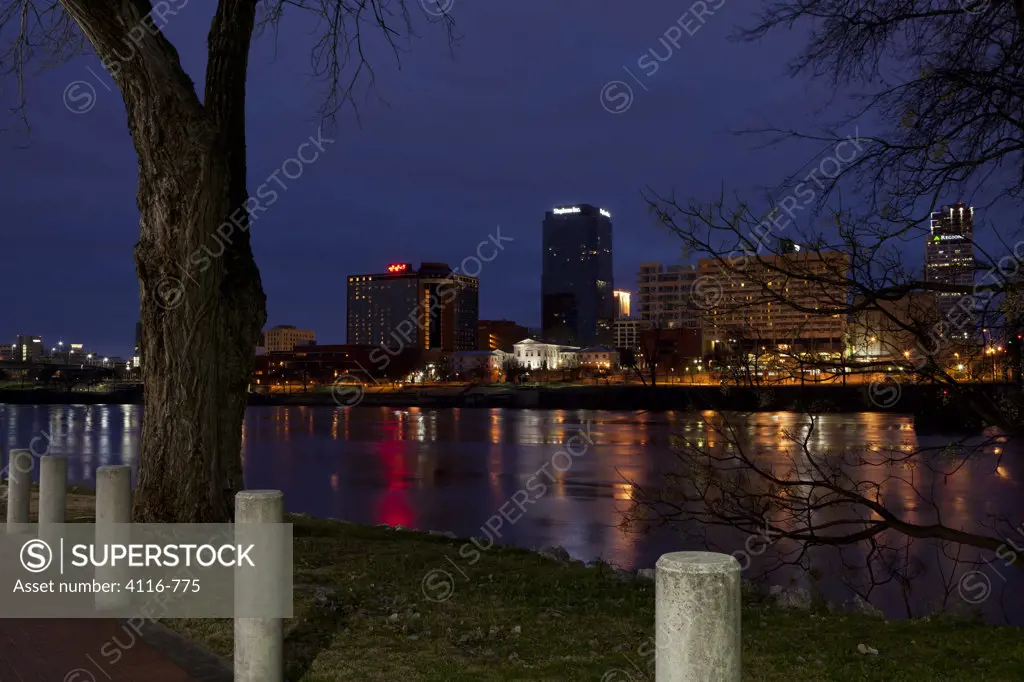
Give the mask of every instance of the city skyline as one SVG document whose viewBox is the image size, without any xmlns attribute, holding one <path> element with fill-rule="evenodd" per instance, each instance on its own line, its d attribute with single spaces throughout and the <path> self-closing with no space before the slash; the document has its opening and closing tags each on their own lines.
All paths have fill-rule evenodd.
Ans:
<svg viewBox="0 0 1024 682">
<path fill-rule="evenodd" d="M 323 338 L 345 339 L 344 276 L 376 269 L 378 263 L 430 260 L 459 264 L 497 225 L 517 240 L 481 273 L 480 314 L 540 327 L 540 216 L 545 209 L 584 199 L 598 203 L 616 216 L 615 281 L 632 287 L 639 264 L 646 260 L 679 261 L 680 239 L 658 225 L 638 191 L 645 186 L 707 201 L 736 193 L 767 203 L 794 191 L 785 179 L 819 147 L 795 143 L 772 149 L 732 131 L 763 127 L 767 110 L 775 123 L 808 118 L 818 109 L 812 99 L 829 91 L 825 84 L 786 77 L 786 64 L 798 48 L 786 34 L 767 36 L 760 45 L 738 44 L 726 39 L 751 9 L 725 6 L 650 76 L 638 72 L 649 93 L 633 83 L 636 99 L 627 111 L 613 115 L 601 107 L 599 88 L 646 52 L 679 13 L 669 2 L 581 15 L 571 8 L 530 1 L 508 10 L 461 2 L 458 9 L 460 40 L 454 57 L 438 31 L 425 31 L 398 68 L 386 52 L 376 56 L 377 94 L 361 102 L 361 127 L 349 109 L 323 134 L 337 141 L 297 178 L 250 230 L 268 301 L 268 325 L 284 323 L 315 329 Z M 0 176 L 8 196 L 0 268 L 9 284 L 0 288 L 0 338 L 9 341 L 20 333 L 84 341 L 101 352 L 129 357 L 140 299 L 132 252 L 139 236 L 136 196 L 138 163 L 126 130 L 124 107 L 111 79 L 93 54 L 42 72 L 25 83 L 31 140 L 12 116 L 3 137 L 5 159 Z M 310 78 L 307 53 L 280 51 L 265 37 L 254 41 L 250 65 L 253 87 L 247 94 L 249 190 L 254 191 L 320 125 L 313 114 L 323 88 Z M 210 7 L 191 5 L 165 27 L 195 82 L 202 83 Z M 1012 234 L 1021 224 L 1020 214 L 988 208 L 985 197 L 963 197 L 985 208 L 976 229 L 979 245 L 996 247 L 991 223 Z M 61 100 L 68 83 L 87 81 L 97 94 L 94 108 L 72 114 Z M 284 25 L 280 42 L 299 41 L 308 27 L 300 21 Z M 565 45 L 564 34 L 571 28 L 593 38 L 582 47 Z M 511 47 L 524 39 L 536 46 L 528 56 Z M 707 54 L 700 69 L 687 64 L 688 54 Z M 908 263 L 921 265 L 923 249 L 908 250 Z M 3 103 L 10 103 L 16 89 L 7 88 Z M 25 283 L 29 297 L 9 283 Z"/>
<path fill-rule="evenodd" d="M 237 682 L 524 679 L 734 682 L 819 675 L 830 680 L 1022 679 L 1024 662 L 1012 628 L 1024 625 L 1024 512 L 1019 503 L 1024 470 L 1024 177 L 1014 105 L 1024 42 L 1024 4 L 961 0 L 941 7 L 879 2 L 553 2 L 190 0 L 10 0 L 0 18 L 8 42 L 0 82 L 3 212 L 0 240 L 0 490 L 6 502 L 6 618 L 0 617 L 0 678 L 143 682 L 237 677 Z M 164 610 L 124 646 L 125 619 L 156 596 Z"/>
<path fill-rule="evenodd" d="M 482 272 L 481 310 L 533 327 L 540 325 L 540 216 L 545 209 L 587 197 L 614 213 L 618 233 L 615 280 L 632 283 L 639 261 L 678 250 L 678 240 L 654 223 L 638 191 L 646 182 L 664 188 L 676 185 L 697 196 L 716 197 L 723 182 L 739 192 L 782 181 L 793 156 L 757 151 L 762 165 L 748 163 L 757 146 L 729 135 L 731 129 L 756 125 L 764 110 L 812 111 L 802 104 L 807 84 L 785 78 L 785 63 L 795 48 L 786 36 L 769 37 L 763 46 L 737 45 L 725 39 L 747 11 L 713 17 L 648 79 L 628 112 L 614 116 L 601 107 L 599 88 L 644 53 L 680 12 L 669 2 L 582 15 L 573 8 L 529 1 L 507 11 L 461 2 L 458 11 L 460 41 L 454 58 L 441 31 L 425 31 L 398 67 L 385 49 L 375 55 L 376 95 L 360 96 L 362 127 L 348 109 L 325 135 L 337 140 L 262 216 L 250 231 L 268 302 L 268 324 L 284 323 L 313 328 L 324 338 L 345 339 L 344 276 L 390 262 L 433 260 L 457 264 L 497 225 L 518 240 Z M 136 196 L 138 164 L 126 127 L 124 106 L 110 77 L 92 54 L 46 70 L 24 83 L 33 136 L 26 138 L 12 115 L 3 138 L 5 158 L 0 174 L 8 199 L 0 268 L 8 282 L 32 282 L 32 301 L 9 286 L 0 288 L 0 339 L 25 334 L 82 339 L 101 351 L 129 356 L 140 299 L 132 253 L 139 236 Z M 249 188 L 253 192 L 319 126 L 313 113 L 324 89 L 309 74 L 308 52 L 276 50 L 270 35 L 254 40 L 247 97 Z M 192 79 L 202 84 L 209 17 L 215 8 L 192 3 L 165 27 Z M 87 81 L 97 94 L 94 108 L 78 115 L 67 110 L 61 97 L 69 83 Z M 300 19 L 283 25 L 279 43 L 301 42 L 309 27 Z M 705 66 L 697 70 L 687 65 L 684 49 L 709 51 Z M 571 29 L 593 38 L 580 47 L 567 45 L 564 32 Z M 716 92 L 696 107 L 691 92 Z M 69 305 L 70 297 L 86 296 L 90 305 Z M 527 41 L 535 47 L 526 55 L 513 47 Z M 4 104 L 18 93 L 7 87 Z M 615 33 L 615 45 L 598 37 Z M 665 145 L 667 133 L 681 138 Z"/>
<path fill-rule="evenodd" d="M 642 325 L 650 326 L 652 313 L 660 319 L 664 317 L 666 308 L 663 301 L 672 300 L 668 307 L 675 311 L 668 316 L 673 320 L 666 326 L 675 327 L 681 321 L 674 318 L 681 314 L 689 320 L 682 325 L 689 327 L 691 323 L 701 326 L 695 319 L 701 306 L 694 307 L 692 299 L 694 293 L 691 289 L 695 284 L 701 268 L 717 267 L 713 260 L 691 257 L 687 262 L 669 263 L 653 260 L 640 261 L 634 276 L 635 290 L 609 284 L 612 314 L 610 320 L 609 341 L 603 345 L 613 345 L 620 332 L 614 329 L 614 321 L 620 318 L 620 293 L 625 298 L 624 309 L 629 310 L 630 296 L 636 294 L 637 307 L 631 315 Z M 948 244 L 960 248 L 963 244 L 970 248 L 969 260 L 973 263 L 974 239 L 974 207 L 958 202 L 944 206 L 931 214 L 929 232 L 922 236 L 926 254 L 923 260 L 923 281 L 949 281 L 964 284 L 971 273 L 971 267 L 964 267 L 963 262 L 968 256 L 958 256 L 949 262 L 937 248 Z M 467 326 L 466 341 L 459 346 L 461 350 L 469 350 L 469 328 L 475 325 L 476 320 L 507 320 L 504 316 L 492 314 L 479 308 L 479 288 L 480 278 L 456 275 L 446 263 L 422 261 L 419 269 L 445 271 L 447 275 L 437 274 L 435 285 L 451 277 L 473 281 L 475 319 L 473 325 Z M 545 226 L 553 216 L 563 216 L 569 213 L 589 212 L 608 221 L 610 230 L 611 212 L 585 203 L 569 207 L 557 207 L 546 212 Z M 374 277 L 400 279 L 404 276 L 418 276 L 412 262 L 390 264 Z M 138 321 L 135 326 L 134 342 L 130 352 L 96 350 L 95 355 L 130 358 L 138 355 L 139 325 Z M 360 345 L 352 340 L 352 323 L 349 302 L 346 306 L 346 327 L 343 335 L 344 343 Z M 286 328 L 294 330 L 298 325 L 268 319 L 264 332 Z M 780 237 L 780 248 L 786 251 L 799 251 L 799 244 L 791 239 Z M 369 277 L 365 275 L 350 275 L 345 278 L 348 288 L 348 299 L 353 298 L 352 282 Z M 499 245 L 494 251 L 494 256 L 483 259 L 491 262 L 504 249 L 502 236 L 491 237 L 491 241 Z M 45 346 L 51 343 L 40 335 L 19 333 L 15 333 L 15 345 L 21 336 L 43 338 L 42 351 L 46 352 Z M 938 296 L 937 300 L 941 311 L 945 314 L 951 305 Z M 385 335 L 397 324 L 385 324 L 378 332 Z M 942 276 L 951 265 L 957 271 L 951 278 Z M 962 232 L 965 236 L 951 242 L 952 236 L 943 236 Z M 395 313 L 391 317 L 404 319 L 410 315 Z M 478 272 L 484 270 L 484 263 L 477 263 Z M 60 335 L 57 343 L 63 347 L 64 336 Z M 327 338 L 327 343 L 338 343 L 336 338 Z M 660 291 L 668 283 L 667 296 Z M 417 310 L 416 306 L 407 305 L 412 311 Z M 534 329 L 534 325 L 526 324 L 529 328 Z M 315 325 L 306 325 L 315 330 Z M 520 324 L 520 320 L 509 320 Z M 545 338 L 543 334 L 533 335 Z M 943 239 L 946 243 L 938 244 Z"/>
</svg>

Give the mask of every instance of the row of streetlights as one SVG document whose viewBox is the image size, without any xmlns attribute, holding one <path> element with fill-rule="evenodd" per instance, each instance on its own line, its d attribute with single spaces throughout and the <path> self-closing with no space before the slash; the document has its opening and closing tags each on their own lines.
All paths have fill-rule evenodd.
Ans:
<svg viewBox="0 0 1024 682">
<path fill-rule="evenodd" d="M 51 354 L 58 353 L 58 347 L 60 349 L 59 353 L 64 353 L 63 347 L 64 345 L 62 341 L 59 341 L 57 347 L 51 347 Z M 69 361 L 71 355 L 74 354 L 75 350 L 74 348 L 70 348 L 67 352 Z M 93 353 L 87 353 L 86 356 L 86 360 L 92 360 L 95 354 Z M 104 357 L 102 361 L 104 364 L 108 364 L 110 361 L 108 357 Z"/>
</svg>

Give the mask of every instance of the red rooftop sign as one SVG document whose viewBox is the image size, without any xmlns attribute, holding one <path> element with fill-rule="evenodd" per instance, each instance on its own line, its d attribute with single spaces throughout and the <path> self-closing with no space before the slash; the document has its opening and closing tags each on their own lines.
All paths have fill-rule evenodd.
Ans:
<svg viewBox="0 0 1024 682">
<path fill-rule="evenodd" d="M 397 264 L 392 264 L 387 267 L 387 272 L 391 274 L 406 272 L 411 268 L 410 264 L 406 263 L 395 263 Z"/>
</svg>

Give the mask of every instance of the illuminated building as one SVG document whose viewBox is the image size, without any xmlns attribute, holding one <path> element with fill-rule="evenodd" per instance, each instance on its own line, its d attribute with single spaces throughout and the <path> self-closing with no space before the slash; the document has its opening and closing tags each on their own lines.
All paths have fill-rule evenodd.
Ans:
<svg viewBox="0 0 1024 682">
<path fill-rule="evenodd" d="M 365 346 L 335 345 L 299 345 L 293 351 L 257 356 L 251 383 L 261 391 L 286 390 L 305 390 L 317 386 L 349 386 L 359 383 L 373 385 L 388 378 L 401 378 L 414 369 L 415 359 L 409 355 L 394 357 L 385 369 L 380 369 L 371 358 L 374 348 Z"/>
<path fill-rule="evenodd" d="M 14 350 L 14 359 L 23 362 L 37 362 L 41 360 L 45 354 L 45 349 L 42 342 L 42 337 L 36 336 L 18 335 Z"/>
<path fill-rule="evenodd" d="M 610 370 L 618 367 L 619 361 L 619 354 L 616 350 L 605 347 L 598 346 L 579 350 L 580 365 L 585 368 Z"/>
<path fill-rule="evenodd" d="M 937 307 L 937 296 L 931 292 L 914 292 L 894 301 L 875 301 L 869 306 L 851 316 L 848 328 L 848 356 L 860 361 L 914 360 L 931 351 L 935 344 L 929 339 L 935 332 L 941 320 L 940 313 Z M 854 306 L 859 307 L 864 301 L 863 296 L 854 297 Z M 923 349 L 921 339 L 926 339 Z"/>
<path fill-rule="evenodd" d="M 501 350 L 507 352 L 511 352 L 514 344 L 530 336 L 529 329 L 509 320 L 480 320 L 477 327 L 478 331 L 478 342 L 477 349 L 483 351 Z"/>
<path fill-rule="evenodd" d="M 615 313 L 615 320 L 631 317 L 630 316 L 631 292 L 620 290 L 614 291 Z"/>
<path fill-rule="evenodd" d="M 695 303 L 705 303 L 701 312 L 704 340 L 712 344 L 723 343 L 739 347 L 759 345 L 794 345 L 804 350 L 839 353 L 844 350 L 847 316 L 823 312 L 830 308 L 845 308 L 848 304 L 849 287 L 846 283 L 850 266 L 850 256 L 844 252 L 803 250 L 796 247 L 780 255 L 764 255 L 749 259 L 740 271 L 730 270 L 715 258 L 699 259 L 698 280 L 695 284 Z"/>
<path fill-rule="evenodd" d="M 929 233 L 927 237 L 925 257 L 925 281 L 965 286 L 964 292 L 938 292 L 937 305 L 950 330 L 949 334 L 953 339 L 964 340 L 974 335 L 976 326 L 972 309 L 959 309 L 961 300 L 970 290 L 974 283 L 975 260 L 973 230 L 973 208 L 959 203 L 932 213 Z"/>
<path fill-rule="evenodd" d="M 348 279 L 347 306 L 347 340 L 349 344 L 381 347 L 388 349 L 416 348 L 422 351 L 450 352 L 477 349 L 479 284 L 478 278 L 456 273 L 446 264 L 424 262 L 417 271 L 408 263 L 395 263 L 387 266 L 382 274 L 352 275 Z"/>
<path fill-rule="evenodd" d="M 521 365 L 531 370 L 554 370 L 571 368 L 579 363 L 578 348 L 559 344 L 547 343 L 528 338 L 514 344 L 514 352 L 515 360 Z"/>
<path fill-rule="evenodd" d="M 640 326 L 640 321 L 638 318 L 629 317 L 614 320 L 614 347 L 618 349 L 628 348 L 636 350 L 638 345 Z"/>
<path fill-rule="evenodd" d="M 542 335 L 546 341 L 568 345 L 612 344 L 612 325 L 615 315 L 613 296 L 612 217 L 607 210 L 584 204 L 554 208 L 546 213 L 542 228 L 542 279 L 541 283 Z"/>
<path fill-rule="evenodd" d="M 641 328 L 657 327 L 670 329 L 679 328 L 696 328 L 699 324 L 698 310 L 693 302 L 693 289 L 698 273 L 692 265 L 670 265 L 666 266 L 659 262 L 645 262 L 640 264 L 637 277 L 638 295 L 638 316 L 641 322 Z"/>
<path fill-rule="evenodd" d="M 292 352 L 296 346 L 308 344 L 315 341 L 315 333 L 311 330 L 302 330 L 290 325 L 279 325 L 265 331 L 263 335 L 265 352 L 269 353 Z"/>
</svg>

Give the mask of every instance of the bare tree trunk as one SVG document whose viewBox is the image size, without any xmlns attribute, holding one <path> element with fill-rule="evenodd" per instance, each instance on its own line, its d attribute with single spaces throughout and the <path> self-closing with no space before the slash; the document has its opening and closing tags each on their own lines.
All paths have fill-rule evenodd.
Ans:
<svg viewBox="0 0 1024 682">
<path fill-rule="evenodd" d="M 148 4 L 126 0 L 62 0 L 65 7 L 107 65 L 125 100 L 129 128 L 139 159 L 138 205 L 142 217 L 135 259 L 141 290 L 142 353 L 145 383 L 141 457 L 133 516 L 141 522 L 219 522 L 231 519 L 234 493 L 242 488 L 241 431 L 255 351 L 265 319 L 265 297 L 249 243 L 247 206 L 244 105 L 248 50 L 255 18 L 254 0 L 220 0 L 208 37 L 209 51 L 204 102 L 200 101 L 172 46 L 160 32 L 147 31 L 129 41 L 128 29 L 145 25 Z"/>
<path fill-rule="evenodd" d="M 240 452 L 242 423 L 258 337 L 265 320 L 265 300 L 248 243 L 226 246 L 224 255 L 204 273 L 190 273 L 194 279 L 175 280 L 168 291 L 166 274 L 182 267 L 180 242 L 169 235 L 182 232 L 211 234 L 218 226 L 229 194 L 224 189 L 231 171 L 212 162 L 208 172 L 195 176 L 186 170 L 177 178 L 193 191 L 198 205 L 176 217 L 166 211 L 167 198 L 153 182 L 140 179 L 139 195 L 140 207 L 148 200 L 154 208 L 143 210 L 143 236 L 135 250 L 142 295 L 145 407 L 142 434 L 142 457 L 135 500 L 135 520 L 149 522 L 217 522 L 231 519 L 234 493 L 243 488 Z M 169 290 L 177 305 L 170 309 Z M 240 252 L 228 258 L 228 248 Z M 216 254 L 217 244 L 211 243 L 211 252 Z"/>
</svg>

